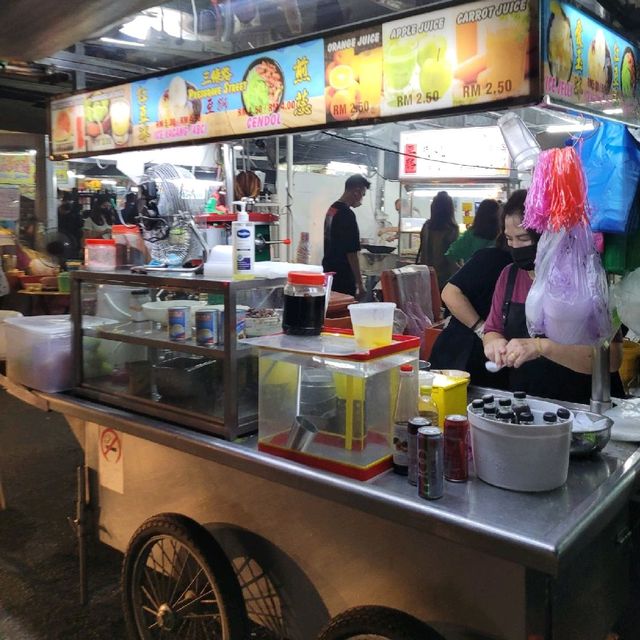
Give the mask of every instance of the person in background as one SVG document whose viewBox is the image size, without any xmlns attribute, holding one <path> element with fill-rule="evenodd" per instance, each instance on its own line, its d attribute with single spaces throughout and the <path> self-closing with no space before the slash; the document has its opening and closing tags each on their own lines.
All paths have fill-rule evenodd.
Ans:
<svg viewBox="0 0 640 640">
<path fill-rule="evenodd" d="M 352 208 L 358 208 L 362 203 L 363 198 L 370 186 L 370 182 L 361 175 L 353 175 L 346 179 L 344 191 L 340 198 L 331 205 L 325 217 L 324 228 L 324 254 L 322 265 L 325 272 L 334 272 L 332 290 L 360 298 L 365 294 L 358 259 L 358 253 L 360 249 L 360 233 L 355 214 Z"/>
<path fill-rule="evenodd" d="M 116 214 L 115 209 L 108 196 L 104 194 L 99 196 L 93 201 L 91 209 L 88 216 L 84 219 L 83 234 L 84 238 L 111 238 L 111 226 L 116 222 Z"/>
<path fill-rule="evenodd" d="M 70 195 L 65 193 L 59 206 L 57 215 L 58 219 L 58 230 L 69 238 L 71 245 L 71 252 L 75 258 L 79 255 L 83 232 L 84 220 L 71 198 Z"/>
<path fill-rule="evenodd" d="M 127 225 L 131 225 L 136 224 L 137 210 L 136 198 L 136 194 L 130 192 L 126 194 L 124 206 L 120 211 L 121 215 L 121 219 L 123 223 Z"/>
<path fill-rule="evenodd" d="M 504 233 L 514 263 L 504 268 L 497 281 L 489 314 L 484 325 L 484 352 L 487 358 L 499 365 L 507 368 L 509 389 L 524 391 L 531 395 L 558 400 L 589 404 L 591 394 L 592 347 L 587 345 L 566 345 L 557 343 L 543 336 L 530 336 L 526 325 L 525 302 L 535 276 L 534 268 L 539 234 L 522 226 L 525 191 L 516 191 L 505 205 Z M 618 372 L 622 357 L 621 341 L 613 340 L 610 354 L 611 394 L 623 398 L 624 393 Z"/>
<path fill-rule="evenodd" d="M 470 259 L 479 249 L 494 246 L 497 237 L 500 232 L 499 205 L 496 200 L 486 199 L 479 204 L 472 226 L 450 245 L 444 255 L 461 266 Z"/>
<path fill-rule="evenodd" d="M 431 217 L 424 224 L 420 233 L 420 243 L 416 263 L 432 266 L 436 272 L 440 290 L 442 290 L 447 281 L 457 269 L 457 265 L 444 255 L 451 244 L 458 238 L 459 232 L 458 226 L 455 221 L 453 200 L 446 191 L 441 191 L 434 198 L 431 205 Z"/>
<path fill-rule="evenodd" d="M 429 359 L 434 369 L 456 369 L 470 372 L 471 384 L 501 389 L 508 389 L 508 378 L 506 369 L 495 374 L 489 373 L 485 367 L 486 358 L 482 341 L 484 333 L 484 322 L 489 312 L 496 283 L 503 268 L 512 262 L 504 236 L 504 220 L 511 210 L 505 207 L 502 212 L 499 233 L 494 246 L 479 249 L 446 284 L 442 292 L 442 300 L 451 315 L 450 321 L 435 341 Z M 521 211 L 527 191 L 521 191 L 517 197 L 510 201 L 509 206 Z"/>
</svg>

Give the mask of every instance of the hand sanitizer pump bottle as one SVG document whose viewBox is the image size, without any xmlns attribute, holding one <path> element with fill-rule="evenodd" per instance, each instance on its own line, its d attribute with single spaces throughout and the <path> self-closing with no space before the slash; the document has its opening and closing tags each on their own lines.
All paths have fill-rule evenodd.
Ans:
<svg viewBox="0 0 640 640">
<path fill-rule="evenodd" d="M 241 201 L 237 202 L 241 208 L 237 216 L 237 221 L 232 222 L 232 245 L 233 249 L 232 254 L 233 278 L 237 280 L 254 278 L 255 248 L 255 228 L 254 223 L 249 221 L 249 217 L 246 211 L 247 200 L 243 198 Z"/>
</svg>

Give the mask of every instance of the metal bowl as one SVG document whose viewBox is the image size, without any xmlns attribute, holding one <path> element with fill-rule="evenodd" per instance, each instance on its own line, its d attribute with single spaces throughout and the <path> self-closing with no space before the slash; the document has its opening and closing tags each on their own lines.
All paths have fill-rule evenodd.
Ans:
<svg viewBox="0 0 640 640">
<path fill-rule="evenodd" d="M 378 254 L 389 254 L 396 250 L 396 247 L 391 246 L 368 244 L 362 244 L 361 246 L 365 249 L 371 253 Z"/>
<path fill-rule="evenodd" d="M 613 420 L 607 417 L 595 413 L 580 411 L 574 412 L 574 422 L 572 428 L 572 437 L 570 450 L 570 454 L 575 457 L 585 457 L 600 451 L 606 446 L 610 439 Z M 599 427 L 591 429 L 582 425 L 576 424 L 576 419 L 583 416 L 592 423 L 601 423 Z"/>
</svg>

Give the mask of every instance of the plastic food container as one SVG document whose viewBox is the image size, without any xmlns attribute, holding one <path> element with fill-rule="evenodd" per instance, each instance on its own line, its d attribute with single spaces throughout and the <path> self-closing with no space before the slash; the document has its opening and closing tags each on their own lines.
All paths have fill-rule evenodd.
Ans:
<svg viewBox="0 0 640 640">
<path fill-rule="evenodd" d="M 120 267 L 125 266 L 137 266 L 145 264 L 145 250 L 143 240 L 137 226 L 119 225 L 112 225 L 112 237 L 115 241 L 116 245 L 116 266 Z"/>
<path fill-rule="evenodd" d="M 72 325 L 69 315 L 46 315 L 38 316 L 7 318 L 4 323 L 6 334 L 7 347 L 6 354 L 7 358 L 6 367 L 7 377 L 17 383 L 44 392 L 57 392 L 67 390 L 73 386 L 71 345 Z M 82 326 L 90 328 L 117 321 L 96 317 L 84 317 Z"/>
<path fill-rule="evenodd" d="M 5 359 L 6 355 L 6 345 L 5 328 L 4 324 L 7 319 L 11 318 L 22 317 L 22 315 L 20 312 L 9 310 L 0 310 L 0 360 Z"/>
<path fill-rule="evenodd" d="M 84 258 L 85 268 L 94 271 L 109 271 L 116 268 L 116 241 L 112 239 L 85 239 Z"/>
<path fill-rule="evenodd" d="M 528 403 L 534 416 L 534 425 L 530 426 L 507 424 L 475 414 L 468 405 L 468 410 L 476 474 L 482 480 L 490 484 L 507 489 L 526 492 L 536 492 L 552 490 L 563 485 L 567 480 L 572 432 L 573 413 L 567 421 L 546 425 L 542 424 L 542 414 L 547 411 L 557 412 L 559 405 L 543 401 L 528 399 Z"/>
</svg>

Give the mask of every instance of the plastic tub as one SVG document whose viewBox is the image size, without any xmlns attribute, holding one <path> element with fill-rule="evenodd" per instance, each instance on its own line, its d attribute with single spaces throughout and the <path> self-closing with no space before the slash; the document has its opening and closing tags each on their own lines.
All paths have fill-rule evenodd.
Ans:
<svg viewBox="0 0 640 640">
<path fill-rule="evenodd" d="M 567 481 L 573 414 L 569 420 L 551 425 L 543 425 L 541 417 L 544 412 L 549 411 L 556 412 L 560 406 L 549 402 L 528 399 L 528 403 L 534 415 L 535 422 L 534 426 L 507 424 L 475 414 L 468 405 L 468 410 L 476 474 L 483 481 L 502 488 L 518 491 L 535 492 L 552 490 L 561 486 Z"/>
<path fill-rule="evenodd" d="M 371 303 L 360 303 L 348 305 L 352 325 L 356 342 L 362 349 L 370 349 L 391 344 L 392 338 L 394 311 L 397 304 L 390 302 L 375 302 Z"/>
<path fill-rule="evenodd" d="M 85 268 L 92 271 L 110 271 L 116 269 L 116 242 L 112 239 L 85 239 L 84 258 Z"/>
<path fill-rule="evenodd" d="M 5 323 L 7 345 L 7 358 L 6 369 L 7 377 L 16 383 L 44 392 L 57 392 L 70 389 L 73 383 L 72 368 L 71 343 L 72 326 L 69 315 L 47 315 L 39 316 L 6 318 Z M 117 321 L 94 317 L 85 317 L 82 324 L 86 329 Z"/>
</svg>

